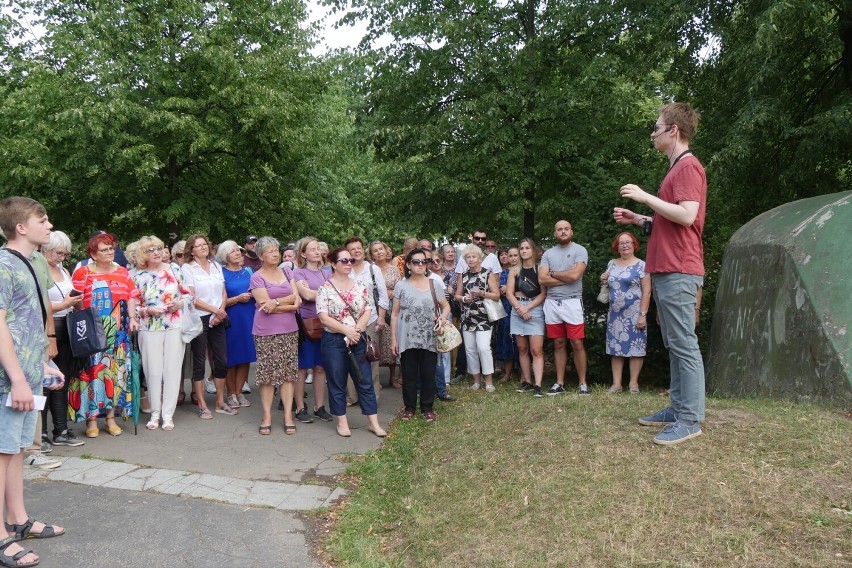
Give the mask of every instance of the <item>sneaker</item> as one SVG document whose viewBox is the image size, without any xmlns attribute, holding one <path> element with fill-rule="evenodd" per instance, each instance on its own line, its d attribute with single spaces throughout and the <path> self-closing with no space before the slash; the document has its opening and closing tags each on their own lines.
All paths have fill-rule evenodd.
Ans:
<svg viewBox="0 0 852 568">
<path fill-rule="evenodd" d="M 63 465 L 61 461 L 49 458 L 40 453 L 34 453 L 24 457 L 24 464 L 37 469 L 48 470 L 57 468 Z"/>
<path fill-rule="evenodd" d="M 442 396 L 440 395 L 437 396 L 438 399 L 444 402 L 454 402 L 458 400 L 455 396 L 448 394 Z"/>
<path fill-rule="evenodd" d="M 244 394 L 251 394 L 251 389 L 247 381 L 243 386 L 241 391 L 243 395 Z"/>
<path fill-rule="evenodd" d="M 486 384 L 485 388 L 486 392 L 491 393 L 495 392 L 496 391 L 496 387 L 492 384 L 491 385 L 487 384 Z"/>
<path fill-rule="evenodd" d="M 312 384 L 313 382 L 313 372 L 312 370 L 308 370 L 306 375 L 305 384 Z"/>
<path fill-rule="evenodd" d="M 422 414 L 424 418 L 427 423 L 434 423 L 436 420 L 436 414 L 433 412 L 427 412 Z"/>
<path fill-rule="evenodd" d="M 677 422 L 677 415 L 674 410 L 669 407 L 659 411 L 653 415 L 642 417 L 638 419 L 639 424 L 648 426 L 657 425 L 663 426 Z"/>
<path fill-rule="evenodd" d="M 533 389 L 533 397 L 538 398 L 542 398 L 543 394 L 540 386 L 534 386 Z"/>
<path fill-rule="evenodd" d="M 215 394 L 216 392 L 216 387 L 213 381 L 212 382 L 209 378 L 205 378 L 204 380 L 204 384 L 206 393 L 211 394 Z"/>
<path fill-rule="evenodd" d="M 42 454 L 46 454 L 51 452 L 53 451 L 53 447 L 49 440 L 48 441 L 45 437 L 43 439 L 40 446 L 40 450 Z"/>
<path fill-rule="evenodd" d="M 669 446 L 678 444 L 702 434 L 699 422 L 679 419 L 676 422 L 668 424 L 653 440 L 656 444 Z"/>
<path fill-rule="evenodd" d="M 547 392 L 548 397 L 549 396 L 554 396 L 559 395 L 565 393 L 564 387 L 558 383 L 555 383 Z"/>
<path fill-rule="evenodd" d="M 75 447 L 84 445 L 85 442 L 77 438 L 73 431 L 66 429 L 58 435 L 54 436 L 53 443 L 54 445 Z"/>
<path fill-rule="evenodd" d="M 589 390 L 588 384 L 582 384 L 580 385 L 579 386 L 579 395 L 583 395 L 586 396 L 591 395 L 590 388 Z"/>
<path fill-rule="evenodd" d="M 312 423 L 313 419 L 308 412 L 306 407 L 304 407 L 297 411 L 295 415 L 296 420 L 302 423 Z"/>
<path fill-rule="evenodd" d="M 478 382 L 476 382 L 471 385 L 471 390 L 479 390 L 480 388 L 480 383 Z"/>
<path fill-rule="evenodd" d="M 530 383 L 525 382 L 521 382 L 517 388 L 516 387 L 516 392 L 519 393 L 524 393 L 530 391 L 534 389 L 534 386 Z"/>
<path fill-rule="evenodd" d="M 323 421 L 329 422 L 333 421 L 333 416 L 326 410 L 324 406 L 314 410 L 314 415 Z"/>
</svg>

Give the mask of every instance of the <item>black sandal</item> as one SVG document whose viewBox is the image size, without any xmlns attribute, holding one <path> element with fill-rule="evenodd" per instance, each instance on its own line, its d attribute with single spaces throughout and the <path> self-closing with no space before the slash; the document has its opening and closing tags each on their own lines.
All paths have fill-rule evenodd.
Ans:
<svg viewBox="0 0 852 568">
<path fill-rule="evenodd" d="M 6 548 L 17 541 L 15 537 L 9 537 L 0 541 L 0 565 L 10 568 L 25 568 L 39 565 L 40 559 L 29 563 L 18 563 L 18 560 L 33 552 L 31 549 L 24 549 L 17 553 L 11 556 L 5 554 Z"/>
<path fill-rule="evenodd" d="M 14 538 L 18 541 L 28 539 L 36 539 L 57 537 L 62 535 L 66 532 L 55 533 L 54 525 L 48 525 L 46 522 L 44 529 L 39 533 L 35 533 L 31 532 L 33 526 L 36 521 L 33 517 L 29 517 L 26 523 L 17 525 L 5 523 L 6 532 L 15 532 Z"/>
<path fill-rule="evenodd" d="M 259 428 L 259 434 L 262 435 L 270 435 L 272 430 L 272 426 L 270 425 L 261 425 Z"/>
<path fill-rule="evenodd" d="M 296 433 L 297 429 L 295 424 L 291 425 L 289 425 L 285 423 L 284 426 L 285 433 L 288 435 L 292 435 Z"/>
</svg>

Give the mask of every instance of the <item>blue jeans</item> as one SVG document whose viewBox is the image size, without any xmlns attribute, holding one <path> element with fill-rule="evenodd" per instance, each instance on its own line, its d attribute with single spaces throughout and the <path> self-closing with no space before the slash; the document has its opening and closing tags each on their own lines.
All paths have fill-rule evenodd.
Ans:
<svg viewBox="0 0 852 568">
<path fill-rule="evenodd" d="M 437 363 L 435 377 L 436 393 L 439 398 L 442 398 L 447 396 L 445 377 L 444 354 L 442 353 L 437 353 Z"/>
<path fill-rule="evenodd" d="M 358 402 L 364 415 L 377 415 L 377 404 L 372 382 L 371 363 L 366 360 L 365 355 L 366 344 L 363 338 L 355 345 L 351 346 L 351 350 L 358 364 L 357 368 L 353 366 L 349 354 L 349 350 L 344 341 L 345 335 L 324 331 L 321 340 L 321 346 L 322 358 L 326 375 L 329 398 L 330 413 L 335 416 L 344 416 L 346 412 L 346 387 L 348 376 L 352 376 L 358 396 Z M 358 377 L 358 370 L 360 370 L 360 381 Z"/>
<path fill-rule="evenodd" d="M 677 273 L 651 274 L 653 297 L 657 305 L 664 344 L 669 351 L 670 363 L 670 385 L 671 407 L 683 420 L 702 421 L 705 416 L 705 378 L 702 358 L 695 329 L 696 324 L 695 317 L 696 300 L 698 291 L 703 284 L 703 277 L 695 275 Z"/>
</svg>

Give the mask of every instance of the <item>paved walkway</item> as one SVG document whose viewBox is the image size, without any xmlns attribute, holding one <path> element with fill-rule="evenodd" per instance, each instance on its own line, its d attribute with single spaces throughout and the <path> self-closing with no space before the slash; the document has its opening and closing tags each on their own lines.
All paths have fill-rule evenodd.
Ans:
<svg viewBox="0 0 852 568">
<path fill-rule="evenodd" d="M 132 423 L 119 421 L 125 433 L 115 438 L 102 431 L 98 439 L 86 439 L 86 445 L 76 448 L 56 447 L 50 456 L 64 461 L 61 468 L 49 471 L 26 469 L 26 496 L 30 515 L 66 526 L 67 536 L 28 542 L 42 558 L 40 566 L 70 568 L 115 564 L 128 568 L 235 566 L 264 568 L 274 566 L 307 568 L 320 565 L 309 554 L 304 525 L 296 512 L 328 507 L 345 494 L 332 477 L 344 470 L 350 454 L 361 454 L 379 447 L 381 440 L 366 430 L 367 422 L 357 406 L 348 408 L 351 438 L 338 437 L 333 421 L 298 425 L 298 433 L 289 437 L 283 432 L 282 413 L 273 409 L 274 425 L 272 436 L 260 436 L 257 431 L 260 421 L 259 394 L 248 395 L 254 406 L 242 409 L 238 416 L 215 414 L 213 420 L 199 420 L 189 402 L 177 410 L 173 432 L 145 430 L 146 414 L 134 436 Z M 401 391 L 387 388 L 380 393 L 379 407 L 380 421 L 385 427 L 401 407 Z M 383 369 L 383 383 L 387 384 L 387 369 Z M 208 404 L 212 408 L 213 395 L 207 395 Z M 312 395 L 305 403 L 312 409 Z M 74 429 L 82 437 L 82 426 Z"/>
</svg>

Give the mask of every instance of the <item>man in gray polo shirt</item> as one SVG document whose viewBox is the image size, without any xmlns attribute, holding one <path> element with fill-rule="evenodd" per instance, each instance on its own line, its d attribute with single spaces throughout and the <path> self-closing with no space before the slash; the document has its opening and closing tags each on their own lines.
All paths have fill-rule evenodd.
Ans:
<svg viewBox="0 0 852 568">
<path fill-rule="evenodd" d="M 546 394 L 553 396 L 564 393 L 565 370 L 567 363 L 567 350 L 566 339 L 570 340 L 579 379 L 579 395 L 590 395 L 586 379 L 587 357 L 584 345 L 584 321 L 582 299 L 582 278 L 588 263 L 588 254 L 585 248 L 573 241 L 573 231 L 571 223 L 565 219 L 556 222 L 554 234 L 558 245 L 546 251 L 542 257 L 539 272 L 539 282 L 547 286 L 547 297 L 544 303 L 544 309 L 547 337 L 554 340 L 554 353 L 557 381 Z"/>
</svg>

